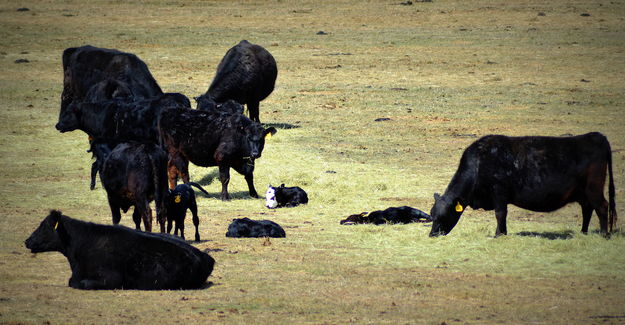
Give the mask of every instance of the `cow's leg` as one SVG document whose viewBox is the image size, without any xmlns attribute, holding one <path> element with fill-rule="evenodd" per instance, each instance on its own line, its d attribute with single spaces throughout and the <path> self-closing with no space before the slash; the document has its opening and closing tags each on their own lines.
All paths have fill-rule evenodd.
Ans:
<svg viewBox="0 0 625 325">
<path fill-rule="evenodd" d="M 259 101 L 252 100 L 247 103 L 247 105 L 250 117 L 251 120 L 260 123 L 259 114 Z"/>
<path fill-rule="evenodd" d="M 92 164 L 91 173 L 91 175 L 90 190 L 94 190 L 96 183 L 96 178 L 98 170 L 98 161 L 97 161 Z"/>
<path fill-rule="evenodd" d="M 586 196 L 588 201 L 595 211 L 599 219 L 601 232 L 604 235 L 608 235 L 608 203 L 605 198 L 603 192 L 605 181 L 606 172 L 605 171 L 605 166 L 597 166 L 597 169 L 591 169 L 590 175 L 587 181 L 586 192 Z"/>
<path fill-rule="evenodd" d="M 580 204 L 582 208 L 583 221 L 582 226 L 582 230 L 581 228 L 582 233 L 587 234 L 589 225 L 590 223 L 593 210 L 593 206 L 590 204 L 586 202 L 582 203 L 580 203 Z"/>
<path fill-rule="evenodd" d="M 173 224 L 173 219 L 169 218 L 168 217 L 167 224 L 167 233 L 170 234 L 171 232 L 171 231 Z"/>
<path fill-rule="evenodd" d="M 179 229 L 180 231 L 180 237 L 184 240 L 185 240 L 184 231 L 184 220 L 186 216 L 186 210 L 183 215 L 181 215 L 178 219 L 176 223 L 176 233 Z"/>
<path fill-rule="evenodd" d="M 152 232 L 152 211 L 147 200 L 138 200 L 135 205 L 135 213 L 138 213 L 137 218 L 138 219 L 134 219 L 135 215 L 133 212 L 133 218 L 138 230 L 140 229 L 139 225 L 141 220 L 143 220 L 144 227 L 146 232 Z"/>
<path fill-rule="evenodd" d="M 135 205 L 132 217 L 136 227 L 136 230 L 141 230 L 140 226 L 141 222 L 141 216 L 140 209 L 136 206 Z"/>
<path fill-rule="evenodd" d="M 199 225 L 199 219 L 197 211 L 197 206 L 196 202 L 194 198 L 193 197 L 190 201 L 190 205 L 189 209 L 191 210 L 192 215 L 193 223 L 195 227 L 195 241 L 198 242 L 200 241 L 199 230 L 198 231 Z"/>
<path fill-rule="evenodd" d="M 112 221 L 114 225 L 116 225 L 120 223 L 121 217 L 120 206 L 117 204 L 115 199 L 110 196 L 107 195 L 108 200 L 112 215 Z"/>
<path fill-rule="evenodd" d="M 225 201 L 230 200 L 230 197 L 227 190 L 230 179 L 230 170 L 229 172 L 230 167 L 228 166 L 219 166 L 219 175 L 222 186 L 221 199 Z"/>
<path fill-rule="evenodd" d="M 507 235 L 507 226 L 506 222 L 507 214 L 507 207 L 505 204 L 503 207 L 499 207 L 495 209 L 495 211 L 497 222 L 497 227 L 495 237 L 499 237 L 501 235 Z"/>
<path fill-rule="evenodd" d="M 249 189 L 249 193 L 251 197 L 255 198 L 259 198 L 257 191 L 255 189 L 253 182 L 253 172 L 249 172 L 244 175 Z"/>
<path fill-rule="evenodd" d="M 74 265 L 71 278 L 69 280 L 69 286 L 73 288 L 90 290 L 105 289 L 113 289 L 122 287 L 122 279 L 119 273 L 115 271 L 98 269 L 96 272 L 85 270 L 81 265 Z"/>
</svg>

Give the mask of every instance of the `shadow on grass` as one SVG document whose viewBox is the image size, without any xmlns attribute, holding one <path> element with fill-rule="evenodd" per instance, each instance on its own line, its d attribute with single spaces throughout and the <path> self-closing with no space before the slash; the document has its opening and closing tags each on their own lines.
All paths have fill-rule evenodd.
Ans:
<svg viewBox="0 0 625 325">
<path fill-rule="evenodd" d="M 568 231 L 554 232 L 532 232 L 528 231 L 522 232 L 517 233 L 518 236 L 531 237 L 537 237 L 552 240 L 562 239 L 561 240 L 569 239 L 573 238 L 573 231 L 567 230 Z"/>
<path fill-rule="evenodd" d="M 302 126 L 286 123 L 263 123 L 263 126 L 266 128 L 273 127 L 277 129 L 292 129 L 299 128 Z"/>
</svg>

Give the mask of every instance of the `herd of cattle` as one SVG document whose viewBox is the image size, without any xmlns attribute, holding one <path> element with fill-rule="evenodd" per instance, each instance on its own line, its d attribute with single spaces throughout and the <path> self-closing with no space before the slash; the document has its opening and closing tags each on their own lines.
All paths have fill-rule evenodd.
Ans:
<svg viewBox="0 0 625 325">
<path fill-rule="evenodd" d="M 199 241 L 197 206 L 193 186 L 208 194 L 200 185 L 190 181 L 188 165 L 218 166 L 222 200 L 229 200 L 228 187 L 231 168 L 244 176 L 251 196 L 258 199 L 253 176 L 256 159 L 260 158 L 267 138 L 278 131 L 273 127 L 264 128 L 259 119 L 259 103 L 273 91 L 277 74 L 276 62 L 269 52 L 257 45 L 242 41 L 226 53 L 207 92 L 196 98 L 196 109 L 192 109 L 188 97 L 178 93 L 164 93 L 142 60 L 133 54 L 89 46 L 65 49 L 62 58 L 64 75 L 60 114 L 56 129 L 62 132 L 81 130 L 89 136 L 90 151 L 95 159 L 91 169 L 91 190 L 95 187 L 97 173 L 107 196 L 114 225 L 120 224 L 121 210 L 126 212 L 134 205 L 133 220 L 138 231 L 142 221 L 146 233 L 116 226 L 98 225 L 75 220 L 53 210 L 25 243 L 32 252 L 61 251 L 68 259 L 72 268 L 71 287 L 89 289 L 114 288 L 166 289 L 201 287 L 213 270 L 214 259 L 174 236 L 152 234 L 152 213 L 150 202 L 155 201 L 156 219 L 162 232 L 170 233 L 175 223 L 175 234 L 184 239 L 184 220 L 187 210 L 191 210 L 195 231 L 195 241 Z M 497 221 L 496 236 L 506 234 L 507 205 L 512 204 L 533 211 L 550 212 L 572 202 L 581 204 L 583 219 L 582 231 L 586 234 L 593 211 L 598 215 L 602 234 L 609 235 L 617 220 L 610 144 L 604 136 L 596 132 L 577 136 L 561 137 L 511 137 L 492 135 L 477 140 L 464 151 L 457 170 L 443 195 L 435 194 L 435 202 L 429 215 L 412 207 L 400 207 L 349 216 L 340 224 L 433 222 L 430 236 L 446 235 L 453 229 L 466 207 L 495 211 Z M 228 230 L 227 237 L 285 237 L 284 229 L 269 220 L 256 221 L 245 218 L 234 220 Z M 266 194 L 266 207 L 294 206 L 308 202 L 307 192 L 297 187 L 282 186 L 269 188 Z M 607 173 L 609 181 L 607 202 L 603 193 Z M 248 105 L 249 117 L 244 116 L 244 105 Z M 95 241 L 98 245 L 84 245 Z"/>
</svg>

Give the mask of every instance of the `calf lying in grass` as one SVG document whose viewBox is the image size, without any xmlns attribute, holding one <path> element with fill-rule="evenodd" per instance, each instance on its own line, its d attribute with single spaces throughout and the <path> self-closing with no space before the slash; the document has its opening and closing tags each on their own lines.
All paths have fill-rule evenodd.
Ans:
<svg viewBox="0 0 625 325">
<path fill-rule="evenodd" d="M 394 224 L 400 223 L 405 224 L 416 222 L 430 222 L 432 221 L 429 215 L 417 209 L 406 206 L 400 207 L 391 207 L 382 211 L 380 210 L 374 211 L 370 213 L 364 212 L 360 214 L 351 215 L 345 219 L 340 221 L 341 225 L 347 225 L 371 223 L 377 225 L 389 223 Z"/>
</svg>

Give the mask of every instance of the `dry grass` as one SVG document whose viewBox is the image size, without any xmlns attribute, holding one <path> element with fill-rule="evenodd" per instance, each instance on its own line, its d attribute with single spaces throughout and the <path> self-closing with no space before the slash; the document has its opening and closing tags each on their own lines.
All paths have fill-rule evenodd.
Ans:
<svg viewBox="0 0 625 325">
<path fill-rule="evenodd" d="M 406 204 L 428 211 L 435 191 L 442 192 L 456 168 L 462 150 L 477 137 L 492 133 L 512 135 L 561 135 L 598 131 L 607 135 L 612 144 L 619 214 L 625 219 L 625 75 L 625 4 L 620 2 L 514 1 L 438 1 L 399 5 L 400 1 L 159 1 L 31 1 L 27 3 L 0 2 L 0 280 L 0 323 L 316 323 L 370 323 L 461 324 L 466 323 L 519 324 L 624 323 L 625 237 L 621 231 L 608 241 L 596 234 L 581 236 L 581 211 L 575 204 L 548 215 L 510 207 L 508 237 L 494 239 L 495 222 L 493 212 L 467 211 L 454 231 L 445 238 L 429 239 L 426 225 L 340 227 L 337 222 L 348 214 Z M 88 44 L 136 53 L 146 62 L 163 89 L 192 97 L 204 93 L 224 52 L 243 38 L 264 46 L 275 56 L 280 70 L 276 90 L 261 106 L 261 120 L 279 128 L 257 165 L 256 185 L 260 192 L 269 184 L 301 185 L 309 193 L 311 204 L 293 209 L 266 210 L 261 200 L 248 199 L 243 177 L 234 175 L 229 187 L 235 199 L 226 203 L 216 199 L 220 188 L 214 169 L 191 167 L 192 179 L 202 182 L 213 195 L 199 197 L 202 239 L 199 249 L 210 249 L 217 263 L 210 288 L 194 291 L 129 291 L 85 292 L 67 288 L 70 269 L 61 254 L 30 255 L 22 243 L 51 208 L 59 208 L 72 217 L 110 224 L 110 215 L 103 190 L 88 191 L 90 156 L 86 152 L 86 137 L 80 132 L 61 134 L 55 130 L 62 82 L 60 57 L 64 48 Z M 224 236 L 231 218 L 243 217 L 272 219 L 287 228 L 285 240 L 229 239 Z M 130 214 L 121 223 L 131 225 Z M 595 216 L 590 229 L 598 229 Z M 13 63 L 24 57 L 30 63 Z M 381 116 L 390 121 L 373 122 Z"/>
</svg>

